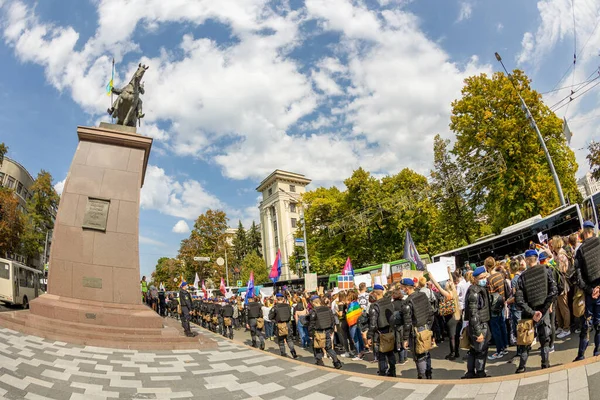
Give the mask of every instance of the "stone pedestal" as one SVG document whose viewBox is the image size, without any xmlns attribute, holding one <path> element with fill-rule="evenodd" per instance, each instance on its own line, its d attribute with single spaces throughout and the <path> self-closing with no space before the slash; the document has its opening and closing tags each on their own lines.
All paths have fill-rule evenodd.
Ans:
<svg viewBox="0 0 600 400">
<path fill-rule="evenodd" d="M 139 245 L 139 198 L 153 139 L 135 133 L 135 128 L 102 123 L 101 128 L 89 127 L 77 127 L 79 143 L 69 171 L 61 198 L 53 235 L 48 282 L 48 294 L 30 302 L 31 314 L 66 321 L 116 327 L 160 328 L 163 324 L 161 318 L 141 303 L 140 288 Z"/>
<path fill-rule="evenodd" d="M 84 345 L 144 350 L 193 349 L 215 348 L 216 342 L 201 336 L 194 338 L 185 337 L 180 326 L 173 320 L 164 319 L 141 302 L 139 255 L 139 199 L 153 139 L 136 134 L 135 128 L 101 123 L 100 127 L 77 127 L 79 143 L 65 183 L 56 220 L 51 250 L 48 283 L 48 293 L 30 302 L 30 310 L 0 313 L 0 326 L 49 339 Z"/>
</svg>

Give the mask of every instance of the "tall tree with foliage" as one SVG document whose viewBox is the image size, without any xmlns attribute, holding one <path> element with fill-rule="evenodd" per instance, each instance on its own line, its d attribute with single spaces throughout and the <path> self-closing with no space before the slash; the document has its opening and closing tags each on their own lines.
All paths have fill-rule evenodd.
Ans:
<svg viewBox="0 0 600 400">
<path fill-rule="evenodd" d="M 429 197 L 430 187 L 425 177 L 409 169 L 404 169 L 395 175 L 377 179 L 363 169 L 357 169 L 352 176 L 344 181 L 347 190 L 343 192 L 336 188 L 318 188 L 304 194 L 303 199 L 308 206 L 305 213 L 311 271 L 324 274 L 340 272 L 347 257 L 351 258 L 355 267 L 360 267 L 402 258 L 405 231 L 410 230 L 420 253 L 432 253 L 441 250 L 436 225 L 438 220 L 437 209 Z"/>
<path fill-rule="evenodd" d="M 5 154 L 8 152 L 8 147 L 2 142 L 0 142 L 0 166 L 2 166 Z"/>
<path fill-rule="evenodd" d="M 270 282 L 268 277 L 269 273 L 266 266 L 264 260 L 254 251 L 250 251 L 244 258 L 242 262 L 241 267 L 240 279 L 243 283 L 243 285 L 246 285 L 249 279 L 251 271 L 254 271 L 254 280 L 256 286 L 263 283 Z"/>
<path fill-rule="evenodd" d="M 459 167 L 453 160 L 448 150 L 449 140 L 443 140 L 439 134 L 434 137 L 434 168 L 431 172 L 432 184 L 432 200 L 439 208 L 439 227 L 443 232 L 446 248 L 453 248 L 473 243 L 480 233 L 476 210 L 471 200 L 469 186 Z"/>
<path fill-rule="evenodd" d="M 453 102 L 450 129 L 457 134 L 453 153 L 457 155 L 459 165 L 472 184 L 473 198 L 485 211 L 493 229 L 497 232 L 503 228 L 538 214 L 547 214 L 559 205 L 558 197 L 546 158 L 537 136 L 521 107 L 517 93 L 506 75 L 502 73 L 494 73 L 492 77 L 482 74 L 466 78 L 461 98 Z M 563 135 L 563 122 L 542 101 L 541 95 L 530 88 L 530 81 L 521 70 L 514 70 L 512 79 L 517 89 L 528 105 L 541 131 L 553 161 L 565 195 L 573 203 L 581 200 L 574 175 L 578 168 L 573 151 L 569 148 Z M 505 168 L 494 168 L 496 173 L 491 173 L 485 166 L 502 159 Z"/>
<path fill-rule="evenodd" d="M 261 233 L 258 227 L 254 221 L 253 221 L 251 226 L 247 233 L 246 243 L 247 251 L 248 252 L 254 251 L 260 257 L 262 257 L 262 244 Z"/>
<path fill-rule="evenodd" d="M 185 263 L 184 276 L 185 279 L 192 281 L 196 272 L 201 279 L 210 279 L 215 281 L 225 276 L 224 267 L 216 265 L 216 260 L 220 257 L 225 257 L 226 236 L 227 224 L 228 219 L 224 211 L 220 210 L 208 210 L 198 217 L 190 234 L 189 238 L 182 240 L 178 256 L 178 259 Z M 200 262 L 192 260 L 195 257 L 210 257 L 210 262 Z"/>
<path fill-rule="evenodd" d="M 586 157 L 589 163 L 591 172 L 594 179 L 600 180 L 600 142 L 596 142 L 592 141 L 588 147 L 589 154 Z"/>
<path fill-rule="evenodd" d="M 25 218 L 26 222 L 21 244 L 21 253 L 31 258 L 41 255 L 44 251 L 46 240 L 46 234 L 54 228 L 54 220 L 57 210 L 59 201 L 59 197 L 52 184 L 52 176 L 47 171 L 41 170 L 31 188 L 32 197 L 28 199 L 26 208 L 27 212 Z"/>
<path fill-rule="evenodd" d="M 153 284 L 158 288 L 161 282 L 167 291 L 177 291 L 180 278 L 183 268 L 182 263 L 178 260 L 166 257 L 162 257 L 158 259 L 156 267 L 151 276 Z M 173 280 L 177 278 L 177 282 Z"/>
<path fill-rule="evenodd" d="M 234 261 L 235 265 L 240 265 L 242 261 L 248 252 L 247 234 L 245 230 L 241 221 L 241 219 L 238 224 L 238 228 L 232 242 L 233 248 L 234 257 Z"/>
<path fill-rule="evenodd" d="M 18 208 L 19 202 L 12 190 L 0 187 L 0 257 L 4 257 L 6 253 L 15 253 L 19 249 L 21 238 L 24 228 L 24 216 Z"/>
</svg>

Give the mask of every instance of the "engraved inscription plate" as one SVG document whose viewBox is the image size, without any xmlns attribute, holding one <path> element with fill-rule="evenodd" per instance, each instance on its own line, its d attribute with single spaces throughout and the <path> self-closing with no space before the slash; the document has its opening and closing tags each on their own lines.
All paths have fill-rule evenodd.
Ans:
<svg viewBox="0 0 600 400">
<path fill-rule="evenodd" d="M 96 319 L 96 314 L 94 313 L 86 313 L 85 315 L 86 319 Z"/>
<path fill-rule="evenodd" d="M 96 230 L 102 231 L 106 231 L 107 222 L 110 203 L 110 200 L 99 199 L 93 198 L 88 198 L 83 223 L 83 228 Z"/>
<path fill-rule="evenodd" d="M 98 289 L 102 289 L 102 280 L 101 278 L 87 277 L 83 277 L 82 282 L 83 287 L 93 288 Z"/>
</svg>

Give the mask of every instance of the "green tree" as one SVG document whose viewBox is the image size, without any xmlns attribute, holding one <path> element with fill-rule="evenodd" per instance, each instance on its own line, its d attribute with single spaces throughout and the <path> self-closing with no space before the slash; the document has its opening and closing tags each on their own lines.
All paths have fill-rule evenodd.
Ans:
<svg viewBox="0 0 600 400">
<path fill-rule="evenodd" d="M 8 152 L 8 148 L 2 141 L 0 144 L 0 165 L 1 167 L 4 159 L 5 154 Z"/>
<path fill-rule="evenodd" d="M 47 171 L 41 170 L 31 188 L 32 197 L 27 201 L 24 233 L 21 240 L 21 253 L 26 256 L 32 258 L 42 254 L 44 250 L 47 232 L 54 228 L 54 221 L 59 201 L 59 197 L 52 184 L 52 176 Z"/>
<path fill-rule="evenodd" d="M 484 211 L 494 231 L 498 232 L 504 227 L 521 221 L 537 214 L 547 214 L 559 205 L 558 197 L 546 159 L 537 137 L 521 107 L 517 93 L 506 75 L 502 73 L 494 73 L 490 79 L 485 73 L 467 78 L 462 91 L 462 98 L 453 102 L 450 129 L 457 134 L 453 151 L 471 186 L 473 202 Z M 530 88 L 530 81 L 521 70 L 514 70 L 513 82 L 528 105 L 539 127 L 552 157 L 566 197 L 572 202 L 578 202 L 581 198 L 576 186 L 575 173 L 578 169 L 573 151 L 569 148 L 563 135 L 562 122 L 542 101 L 541 95 Z M 499 159 L 505 167 L 497 168 Z"/>
<path fill-rule="evenodd" d="M 476 211 L 472 205 L 468 185 L 461 172 L 460 168 L 453 160 L 448 150 L 449 140 L 443 140 L 439 134 L 434 137 L 434 168 L 431 172 L 432 184 L 432 200 L 437 206 L 439 210 L 439 216 L 438 227 L 442 230 L 446 247 L 453 248 L 472 243 L 479 236 L 479 228 L 476 216 Z"/>
<path fill-rule="evenodd" d="M 254 271 L 254 282 L 256 286 L 263 283 L 270 282 L 268 277 L 269 271 L 268 271 L 264 261 L 255 251 L 250 251 L 244 258 L 242 262 L 240 276 L 244 286 L 246 285 L 249 279 L 251 271 Z"/>
<path fill-rule="evenodd" d="M 162 257 L 158 259 L 155 269 L 151 275 L 153 284 L 158 288 L 161 282 L 167 291 L 173 291 L 177 290 L 182 270 L 181 262 L 175 259 L 166 257 Z M 173 281 L 177 278 L 177 282 Z"/>
<path fill-rule="evenodd" d="M 253 221 L 251 226 L 247 233 L 247 238 L 246 242 L 247 246 L 247 252 L 254 251 L 260 257 L 262 257 L 262 244 L 261 233 L 258 228 L 255 222 Z"/>
<path fill-rule="evenodd" d="M 198 217 L 190 234 L 189 238 L 182 240 L 178 256 L 178 259 L 183 261 L 185 265 L 184 272 L 184 278 L 192 283 L 196 273 L 198 273 L 200 279 L 211 280 L 215 282 L 219 282 L 221 277 L 225 276 L 224 266 L 218 266 L 215 261 L 220 257 L 224 258 L 226 242 L 225 235 L 227 228 L 227 217 L 224 211 L 210 209 Z M 194 261 L 193 257 L 210 257 L 210 262 L 202 262 Z"/>
<path fill-rule="evenodd" d="M 404 234 L 407 229 L 411 232 L 420 253 L 433 253 L 441 249 L 435 224 L 438 219 L 437 209 L 429 197 L 430 191 L 429 185 L 425 177 L 409 169 L 404 169 L 395 175 L 377 179 L 364 169 L 358 169 L 344 182 L 348 190 L 343 192 L 336 188 L 318 188 L 304 194 L 303 200 L 307 206 L 305 214 L 307 229 L 308 246 L 311 271 L 323 274 L 341 272 L 347 257 L 351 258 L 356 268 L 401 258 L 403 253 Z"/>
<path fill-rule="evenodd" d="M 232 242 L 233 248 L 234 259 L 235 265 L 240 265 L 242 261 L 248 252 L 247 234 L 240 219 L 238 226 L 235 237 L 234 237 Z"/>
<path fill-rule="evenodd" d="M 586 157 L 589 163 L 591 172 L 594 179 L 600 180 L 600 142 L 596 142 L 592 141 L 588 147 L 589 154 Z"/>
<path fill-rule="evenodd" d="M 0 187 L 0 257 L 4 257 L 6 253 L 15 253 L 19 248 L 20 243 L 24 228 L 24 219 L 23 215 L 18 208 L 19 203 L 13 191 L 2 187 Z"/>
</svg>

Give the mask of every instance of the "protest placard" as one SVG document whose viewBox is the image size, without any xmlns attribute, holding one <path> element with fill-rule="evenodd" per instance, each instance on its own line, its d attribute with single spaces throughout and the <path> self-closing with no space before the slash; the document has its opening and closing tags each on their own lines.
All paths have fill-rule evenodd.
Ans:
<svg viewBox="0 0 600 400">
<path fill-rule="evenodd" d="M 305 275 L 305 284 L 304 282 L 305 290 L 308 292 L 316 291 L 318 286 L 317 278 L 317 274 L 315 273 L 308 273 L 306 274 Z"/>
</svg>

